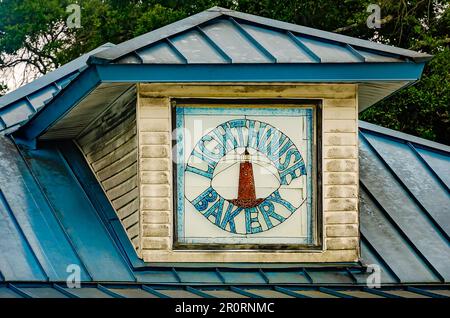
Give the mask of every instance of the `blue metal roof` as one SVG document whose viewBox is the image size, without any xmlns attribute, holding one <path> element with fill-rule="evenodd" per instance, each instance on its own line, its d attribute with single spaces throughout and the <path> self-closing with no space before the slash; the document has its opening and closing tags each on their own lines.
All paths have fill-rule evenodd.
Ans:
<svg viewBox="0 0 450 318">
<path fill-rule="evenodd" d="M 217 289 L 230 291 L 230 286 L 248 286 L 273 290 L 274 286 L 294 288 L 318 288 L 323 285 L 349 286 L 360 291 L 368 275 L 361 264 L 191 264 L 147 264 L 138 259 L 115 213 L 77 148 L 71 143 L 45 142 L 36 150 L 19 149 L 9 137 L 1 136 L 0 144 L 0 282 L 45 282 L 35 288 L 54 288 L 51 283 L 64 282 L 68 276 L 66 269 L 69 264 L 80 265 L 82 282 L 94 284 L 93 289 L 86 289 L 99 294 L 97 283 L 128 283 L 147 284 L 149 288 L 167 288 L 170 284 L 186 293 L 186 286 L 199 286 L 207 289 L 212 286 Z M 361 187 L 360 204 L 362 260 L 364 264 L 377 264 L 381 266 L 383 285 L 434 284 L 445 284 L 447 289 L 450 278 L 450 207 L 449 180 L 450 154 L 449 147 L 360 122 L 360 179 Z M 12 288 L 0 285 L 0 292 L 9 293 Z"/>
<path fill-rule="evenodd" d="M 373 262 L 385 265 L 386 272 L 396 281 L 421 281 L 437 282 L 450 280 L 450 196 L 448 179 L 450 163 L 450 147 L 441 145 L 365 123 L 360 122 L 359 154 L 360 164 L 360 207 L 362 250 L 367 262 Z"/>
</svg>

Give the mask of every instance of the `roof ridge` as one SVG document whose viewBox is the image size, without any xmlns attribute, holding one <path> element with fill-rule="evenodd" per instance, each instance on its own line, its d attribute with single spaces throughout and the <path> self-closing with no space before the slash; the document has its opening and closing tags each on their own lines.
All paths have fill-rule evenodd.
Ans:
<svg viewBox="0 0 450 318">
<path fill-rule="evenodd" d="M 218 6 L 214 6 L 204 11 L 217 12 L 237 12 L 234 10 Z"/>
</svg>

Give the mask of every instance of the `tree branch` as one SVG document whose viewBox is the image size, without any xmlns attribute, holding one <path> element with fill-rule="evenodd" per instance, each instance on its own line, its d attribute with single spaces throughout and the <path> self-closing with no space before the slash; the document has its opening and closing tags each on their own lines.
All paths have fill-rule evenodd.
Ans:
<svg viewBox="0 0 450 318">
<path fill-rule="evenodd" d="M 333 32 L 337 33 L 341 33 L 349 30 L 359 26 L 363 24 L 363 22 L 358 22 L 347 26 L 341 27 L 337 29 L 336 28 Z M 389 22 L 393 19 L 393 15 L 389 15 L 384 18 L 380 20 L 379 19 L 379 23 L 382 25 L 385 24 Z"/>
</svg>

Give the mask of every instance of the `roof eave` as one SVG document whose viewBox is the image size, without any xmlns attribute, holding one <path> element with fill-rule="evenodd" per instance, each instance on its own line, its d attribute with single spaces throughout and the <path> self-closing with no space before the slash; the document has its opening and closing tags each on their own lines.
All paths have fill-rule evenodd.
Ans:
<svg viewBox="0 0 450 318">
<path fill-rule="evenodd" d="M 348 64 L 344 63 L 334 64 L 278 64 L 266 63 L 263 68 L 260 64 L 174 64 L 168 65 L 146 64 L 114 64 L 92 65 L 85 70 L 59 94 L 17 131 L 18 137 L 28 140 L 36 139 L 51 125 L 57 121 L 101 83 L 124 82 L 128 83 L 151 82 L 181 82 L 185 83 L 208 82 L 286 82 L 319 83 L 329 82 L 342 83 L 352 83 L 378 81 L 415 81 L 420 77 L 424 64 L 408 63 L 390 63 L 389 68 L 384 67 L 386 63 L 365 63 L 361 65 L 357 63 Z"/>
<path fill-rule="evenodd" d="M 419 63 L 425 63 L 431 60 L 434 56 L 432 55 L 423 53 L 419 56 L 413 57 L 411 58 L 414 62 Z"/>
</svg>

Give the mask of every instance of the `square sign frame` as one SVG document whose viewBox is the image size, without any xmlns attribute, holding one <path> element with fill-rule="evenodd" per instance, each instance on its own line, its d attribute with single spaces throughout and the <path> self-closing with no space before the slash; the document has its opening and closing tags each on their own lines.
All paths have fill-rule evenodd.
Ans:
<svg viewBox="0 0 450 318">
<path fill-rule="evenodd" d="M 277 100 L 276 104 L 265 101 L 220 100 L 209 103 L 205 101 L 173 101 L 173 125 L 177 128 L 174 143 L 174 187 L 174 249 L 247 249 L 251 250 L 264 249 L 304 249 L 317 247 L 320 243 L 318 232 L 319 228 L 318 206 L 319 202 L 318 189 L 318 122 L 317 118 L 319 106 L 311 101 L 304 102 L 296 100 L 282 101 Z M 306 176 L 304 184 L 306 188 L 304 202 L 292 215 L 291 219 L 279 224 L 271 229 L 254 234 L 242 234 L 231 233 L 216 226 L 195 209 L 191 202 L 186 197 L 186 192 L 193 192 L 190 188 L 186 191 L 185 169 L 191 153 L 195 145 L 201 137 L 211 131 L 217 124 L 242 117 L 252 120 L 263 120 L 278 129 L 290 139 L 297 147 L 303 140 L 302 154 Z M 204 121 L 204 126 L 199 130 L 193 126 L 193 121 Z M 302 128 L 297 132 L 294 127 L 286 127 L 297 124 Z M 275 236 L 269 231 L 276 232 Z"/>
</svg>

